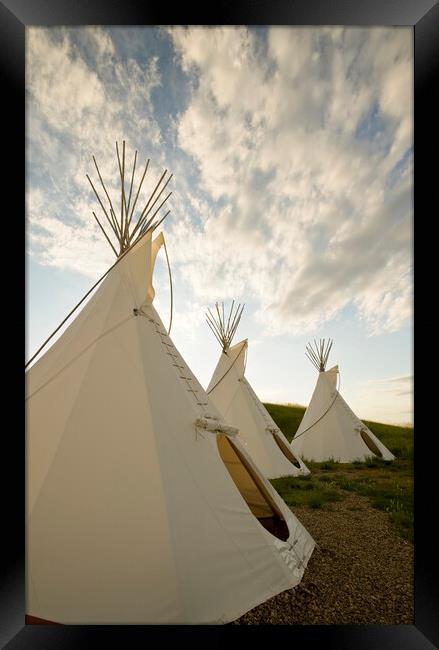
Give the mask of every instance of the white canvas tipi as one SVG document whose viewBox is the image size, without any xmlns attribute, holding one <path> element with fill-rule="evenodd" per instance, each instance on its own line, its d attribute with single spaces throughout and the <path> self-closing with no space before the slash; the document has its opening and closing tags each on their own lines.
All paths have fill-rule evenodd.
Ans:
<svg viewBox="0 0 439 650">
<path fill-rule="evenodd" d="M 208 324 L 222 347 L 221 355 L 206 392 L 228 423 L 239 429 L 241 437 L 245 442 L 252 457 L 268 478 L 277 478 L 283 476 L 294 476 L 310 473 L 299 456 L 294 453 L 288 441 L 273 420 L 245 377 L 245 371 L 248 343 L 246 339 L 232 346 L 230 345 L 239 323 L 244 306 L 239 305 L 235 309 L 233 300 L 228 316 L 224 312 L 224 304 L 220 307 L 216 304 L 214 313 L 209 309 L 206 315 Z"/>
<path fill-rule="evenodd" d="M 323 339 L 313 347 L 309 343 L 306 354 L 319 372 L 318 380 L 309 405 L 291 444 L 294 450 L 308 460 L 320 462 L 331 458 L 339 462 L 346 463 L 358 460 L 363 461 L 372 456 L 376 456 L 385 460 L 394 460 L 394 456 L 354 413 L 343 398 L 337 388 L 338 365 L 326 371 L 326 365 L 333 341 Z"/>
<path fill-rule="evenodd" d="M 151 234 L 160 220 L 147 216 L 157 194 L 151 198 L 134 227 L 129 200 L 124 193 L 124 149 L 121 163 L 122 207 L 119 219 L 109 200 L 105 210 L 120 248 L 116 262 L 84 308 L 51 348 L 32 365 L 27 374 L 26 609 L 29 622 L 40 620 L 64 624 L 192 624 L 229 622 L 274 595 L 299 583 L 315 544 L 312 538 L 261 473 L 242 444 L 237 430 L 225 424 L 172 342 L 154 306 L 153 270 L 157 252 L 164 241 L 162 233 L 154 241 Z"/>
</svg>

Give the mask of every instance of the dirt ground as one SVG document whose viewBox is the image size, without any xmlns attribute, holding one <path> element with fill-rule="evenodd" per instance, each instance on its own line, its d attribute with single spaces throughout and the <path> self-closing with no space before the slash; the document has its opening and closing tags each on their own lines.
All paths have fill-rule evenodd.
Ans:
<svg viewBox="0 0 439 650">
<path fill-rule="evenodd" d="M 413 545 L 399 536 L 393 529 L 387 513 L 373 508 L 366 497 L 350 493 L 343 501 L 333 503 L 322 509 L 312 509 L 306 506 L 295 507 L 293 511 L 314 538 L 318 545 L 313 552 L 301 583 L 295 588 L 284 592 L 261 604 L 232 623 L 239 624 L 414 624 L 413 573 Z"/>
</svg>

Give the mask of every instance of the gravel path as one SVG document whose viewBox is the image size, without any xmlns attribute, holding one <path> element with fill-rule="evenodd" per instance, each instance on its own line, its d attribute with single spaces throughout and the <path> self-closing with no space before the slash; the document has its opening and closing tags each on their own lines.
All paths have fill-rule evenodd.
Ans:
<svg viewBox="0 0 439 650">
<path fill-rule="evenodd" d="M 372 507 L 366 497 L 350 493 L 343 501 L 334 503 L 324 509 L 313 510 L 307 507 L 294 507 L 294 513 L 313 536 L 320 548 L 315 548 L 301 582 L 296 588 L 286 591 L 258 606 L 238 619 L 232 624 L 414 624 L 413 581 L 413 545 L 399 537 L 392 527 L 387 514 Z"/>
</svg>

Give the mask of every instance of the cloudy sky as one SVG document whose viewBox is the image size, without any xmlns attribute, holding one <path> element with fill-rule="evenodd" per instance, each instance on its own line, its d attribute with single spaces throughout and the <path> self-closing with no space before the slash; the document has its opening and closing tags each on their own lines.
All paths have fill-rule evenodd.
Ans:
<svg viewBox="0 0 439 650">
<path fill-rule="evenodd" d="M 169 204 L 171 211 L 163 225 L 173 272 L 175 304 L 172 337 L 189 365 L 206 387 L 221 350 L 204 321 L 204 311 L 217 300 L 247 303 L 235 340 L 249 338 L 247 377 L 263 401 L 308 404 L 317 374 L 303 353 L 308 339 L 334 337 L 329 365 L 340 364 L 341 392 L 360 417 L 398 423 L 412 422 L 412 312 L 413 36 L 411 28 L 344 28 L 332 27 L 216 28 L 102 28 L 27 28 L 27 354 L 28 358 L 115 258 L 90 213 L 98 207 L 85 175 L 96 176 L 91 155 L 95 156 L 110 187 L 117 177 L 115 142 L 125 139 L 129 161 L 137 148 L 140 162 L 152 159 L 145 182 L 145 195 L 166 168 L 173 174 Z M 169 290 L 165 262 L 160 257 L 155 274 L 156 306 L 166 325 L 169 318 Z"/>
</svg>

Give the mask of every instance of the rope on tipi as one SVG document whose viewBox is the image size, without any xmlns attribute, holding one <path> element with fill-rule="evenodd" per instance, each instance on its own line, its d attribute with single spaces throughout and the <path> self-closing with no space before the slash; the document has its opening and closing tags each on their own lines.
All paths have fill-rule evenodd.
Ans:
<svg viewBox="0 0 439 650">
<path fill-rule="evenodd" d="M 223 375 L 214 385 L 214 386 L 209 390 L 205 392 L 209 395 L 221 382 L 234 366 L 243 351 L 245 347 L 246 346 L 243 346 L 238 354 L 235 358 L 234 360 L 227 370 Z"/>
<path fill-rule="evenodd" d="M 87 292 L 43 343 L 25 365 L 25 370 L 45 347 L 53 337 L 90 294 L 131 249 L 148 233 L 156 229 L 169 214 L 170 209 L 162 216 L 158 213 L 172 193 L 170 191 L 150 217 L 148 217 L 174 174 L 169 176 L 159 193 L 155 196 L 167 172 L 165 169 L 148 200 L 138 216 L 133 223 L 133 216 L 150 160 L 147 160 L 132 206 L 131 202 L 137 158 L 137 151 L 136 149 L 132 169 L 128 201 L 126 200 L 125 183 L 125 141 L 122 142 L 122 160 L 120 155 L 117 141 L 116 148 L 121 187 L 120 210 L 120 217 L 116 217 L 116 212 L 94 156 L 93 159 L 99 179 L 108 202 L 107 210 L 88 174 L 86 176 L 96 196 L 113 235 L 116 239 L 119 247 L 118 254 L 114 244 L 93 210 L 92 213 L 107 241 L 115 254 L 117 259 Z M 169 332 L 171 328 L 173 297 L 171 271 L 167 251 L 165 246 L 171 289 L 171 310 Z"/>
<path fill-rule="evenodd" d="M 339 396 L 339 391 L 341 383 L 340 376 L 339 372 L 338 374 L 338 387 L 336 388 L 336 392 L 333 400 L 329 406 L 325 411 L 319 418 L 303 431 L 298 435 L 293 437 L 292 442 L 303 435 L 317 424 L 330 410 Z"/>
<path fill-rule="evenodd" d="M 169 326 L 167 331 L 168 335 L 170 334 L 172 325 L 173 313 L 173 287 L 171 269 L 166 243 L 163 238 L 163 244 L 165 252 L 168 270 L 170 287 L 170 319 Z"/>
</svg>

